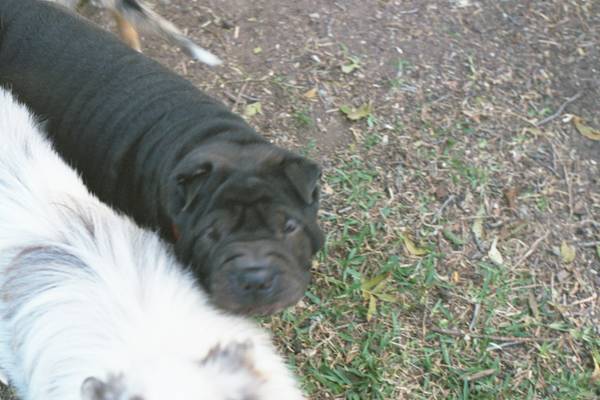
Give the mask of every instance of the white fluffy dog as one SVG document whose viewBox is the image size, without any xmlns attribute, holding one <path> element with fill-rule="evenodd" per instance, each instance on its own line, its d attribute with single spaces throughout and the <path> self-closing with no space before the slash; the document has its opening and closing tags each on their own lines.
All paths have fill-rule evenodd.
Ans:
<svg viewBox="0 0 600 400">
<path fill-rule="evenodd" d="M 0 91 L 0 366 L 23 400 L 295 400 L 303 398 L 281 358 L 277 355 L 266 334 L 245 319 L 222 314 L 209 305 L 204 294 L 155 234 L 141 229 L 100 202 L 87 191 L 77 174 L 62 161 L 39 131 L 30 113 L 6 92 Z"/>
</svg>

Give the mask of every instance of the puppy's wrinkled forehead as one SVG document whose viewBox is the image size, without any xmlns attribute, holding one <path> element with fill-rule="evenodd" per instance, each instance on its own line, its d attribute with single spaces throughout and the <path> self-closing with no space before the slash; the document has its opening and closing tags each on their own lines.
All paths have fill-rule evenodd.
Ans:
<svg viewBox="0 0 600 400">
<path fill-rule="evenodd" d="M 287 159 L 291 155 L 286 151 L 274 146 L 266 145 L 263 143 L 241 144 L 229 142 L 224 143 L 220 142 L 215 142 L 198 148 L 197 156 L 209 155 L 211 160 L 223 168 L 231 170 L 252 170 L 259 172 L 270 170 L 279 166 Z"/>
</svg>

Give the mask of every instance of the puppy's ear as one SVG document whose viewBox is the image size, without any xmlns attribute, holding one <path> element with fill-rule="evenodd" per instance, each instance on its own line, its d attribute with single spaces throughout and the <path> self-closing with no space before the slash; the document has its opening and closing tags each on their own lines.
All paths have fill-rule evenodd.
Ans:
<svg viewBox="0 0 600 400">
<path fill-rule="evenodd" d="M 303 158 L 299 158 L 286 161 L 284 165 L 284 171 L 287 178 L 289 179 L 297 193 L 306 204 L 311 204 L 318 199 L 319 189 L 319 180 L 321 176 L 321 168 L 315 163 Z"/>
<path fill-rule="evenodd" d="M 97 378 L 93 377 L 89 377 L 82 382 L 81 391 L 81 400 L 103 400 L 107 399 L 107 395 L 109 392 L 109 388 L 107 384 Z"/>
</svg>

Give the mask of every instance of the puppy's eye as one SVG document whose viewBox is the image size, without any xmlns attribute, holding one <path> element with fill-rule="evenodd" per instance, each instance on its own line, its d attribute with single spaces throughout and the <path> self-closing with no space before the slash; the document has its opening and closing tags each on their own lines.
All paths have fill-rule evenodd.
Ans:
<svg viewBox="0 0 600 400">
<path fill-rule="evenodd" d="M 290 234 L 294 232 L 299 228 L 299 224 L 295 219 L 291 218 L 290 218 L 288 219 L 287 219 L 284 225 L 283 232 L 286 234 Z"/>
<path fill-rule="evenodd" d="M 214 227 L 210 227 L 205 231 L 204 236 L 211 241 L 216 242 L 218 242 L 221 238 L 221 236 L 218 230 Z"/>
<path fill-rule="evenodd" d="M 211 163 L 204 163 L 196 168 L 193 172 L 178 175 L 176 179 L 178 184 L 183 185 L 190 183 L 194 180 L 198 178 L 204 177 L 212 172 L 213 167 Z"/>
</svg>

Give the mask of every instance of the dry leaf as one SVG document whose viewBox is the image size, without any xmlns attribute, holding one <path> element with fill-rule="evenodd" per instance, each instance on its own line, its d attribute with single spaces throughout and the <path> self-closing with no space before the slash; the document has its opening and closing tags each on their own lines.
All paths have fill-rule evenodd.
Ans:
<svg viewBox="0 0 600 400">
<path fill-rule="evenodd" d="M 354 64 L 350 64 L 346 65 L 342 65 L 341 68 L 343 73 L 348 74 L 355 70 L 358 67 Z"/>
<path fill-rule="evenodd" d="M 361 286 L 362 296 L 368 303 L 367 321 L 370 321 L 377 310 L 377 300 L 395 303 L 399 301 L 396 296 L 384 293 L 390 274 L 388 273 L 384 273 L 362 283 Z"/>
<path fill-rule="evenodd" d="M 538 128 L 526 127 L 522 129 L 521 134 L 523 135 L 529 133 L 535 136 L 538 136 L 543 134 L 543 132 Z"/>
<path fill-rule="evenodd" d="M 481 121 L 481 119 L 482 113 L 476 111 L 462 110 L 462 113 L 466 116 L 472 120 L 476 123 L 480 123 Z"/>
<path fill-rule="evenodd" d="M 408 254 L 412 256 L 422 256 L 427 254 L 428 253 L 427 249 L 417 247 L 414 243 L 408 236 L 405 235 L 401 236 Z"/>
<path fill-rule="evenodd" d="M 322 184 L 321 185 L 321 191 L 326 194 L 329 195 L 333 195 L 335 192 L 331 186 L 325 182 Z"/>
<path fill-rule="evenodd" d="M 483 206 L 484 205 L 482 205 L 479 210 L 475 219 L 472 227 L 472 231 L 477 241 L 480 242 L 484 239 L 484 232 L 483 223 L 485 215 L 485 210 Z"/>
<path fill-rule="evenodd" d="M 444 228 L 442 231 L 443 236 L 448 240 L 454 245 L 457 246 L 461 246 L 465 244 L 465 242 L 461 237 L 450 230 L 451 229 Z"/>
<path fill-rule="evenodd" d="M 369 302 L 367 314 L 367 321 L 370 321 L 377 310 L 377 303 L 376 305 L 377 300 L 376 300 L 375 296 L 371 295 L 369 297 Z"/>
<path fill-rule="evenodd" d="M 577 116 L 573 116 L 572 120 L 576 128 L 580 134 L 589 139 L 597 141 L 600 141 L 600 131 L 596 130 L 589 126 L 584 123 L 583 119 Z"/>
<path fill-rule="evenodd" d="M 451 275 L 451 281 L 454 283 L 459 283 L 460 279 L 460 275 L 458 271 L 453 271 Z"/>
<path fill-rule="evenodd" d="M 360 63 L 358 59 L 353 58 L 349 58 L 350 63 L 342 65 L 341 68 L 342 72 L 346 74 L 349 74 L 356 70 L 360 68 Z"/>
<path fill-rule="evenodd" d="M 449 192 L 446 184 L 440 182 L 438 185 L 437 183 L 434 193 L 435 196 L 438 201 L 442 201 L 446 200 L 449 195 Z"/>
<path fill-rule="evenodd" d="M 390 274 L 386 273 L 377 276 L 361 284 L 361 289 L 364 291 L 369 291 L 373 289 L 388 278 Z"/>
<path fill-rule="evenodd" d="M 498 238 L 496 237 L 495 237 L 488 253 L 488 256 L 492 262 L 499 266 L 503 266 L 503 258 L 500 252 L 497 248 L 497 242 Z"/>
<path fill-rule="evenodd" d="M 345 114 L 348 119 L 355 121 L 368 117 L 372 113 L 372 109 L 371 104 L 363 104 L 360 108 L 355 109 L 348 105 L 344 105 L 340 107 L 340 111 Z"/>
<path fill-rule="evenodd" d="M 600 355 L 597 351 L 592 351 L 592 359 L 594 367 L 594 370 L 592 374 L 590 379 L 593 384 L 600 384 Z"/>
<path fill-rule="evenodd" d="M 532 291 L 529 291 L 528 296 L 528 301 L 529 307 L 533 315 L 536 319 L 539 319 L 540 314 L 538 304 L 534 294 Z"/>
<path fill-rule="evenodd" d="M 573 262 L 575 258 L 576 254 L 575 248 L 574 247 L 567 244 L 564 240 L 561 244 L 560 251 L 562 262 L 567 264 Z"/>
<path fill-rule="evenodd" d="M 503 193 L 507 203 L 508 207 L 513 210 L 516 210 L 516 200 L 518 193 L 517 188 L 515 187 L 511 187 L 506 189 L 505 189 Z"/>
<path fill-rule="evenodd" d="M 316 97 L 317 95 L 317 90 L 316 88 L 312 88 L 303 94 L 303 97 L 310 99 L 312 99 Z"/>
<path fill-rule="evenodd" d="M 455 0 L 455 2 L 456 6 L 461 8 L 468 7 L 472 5 L 471 0 Z"/>
<path fill-rule="evenodd" d="M 570 278 L 570 272 L 564 269 L 560 269 L 557 274 L 556 276 L 559 282 L 563 283 L 564 282 L 568 279 Z"/>
<path fill-rule="evenodd" d="M 383 293 L 385 288 L 388 283 L 387 277 L 388 278 L 390 275 L 386 273 L 384 279 L 376 285 L 371 291 L 371 292 L 377 296 L 378 296 Z"/>
<path fill-rule="evenodd" d="M 423 122 L 427 122 L 431 120 L 430 108 L 426 106 L 422 106 L 420 114 L 420 117 Z"/>
<path fill-rule="evenodd" d="M 365 301 L 368 301 L 372 295 L 370 291 L 365 290 L 361 290 L 361 292 L 362 296 Z"/>
<path fill-rule="evenodd" d="M 390 303 L 395 303 L 399 302 L 399 298 L 393 295 L 384 293 L 375 293 L 374 296 L 376 296 L 379 300 Z"/>
<path fill-rule="evenodd" d="M 260 102 L 256 102 L 247 105 L 244 110 L 244 116 L 249 117 L 251 117 L 257 114 L 262 113 L 262 107 Z"/>
</svg>

